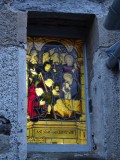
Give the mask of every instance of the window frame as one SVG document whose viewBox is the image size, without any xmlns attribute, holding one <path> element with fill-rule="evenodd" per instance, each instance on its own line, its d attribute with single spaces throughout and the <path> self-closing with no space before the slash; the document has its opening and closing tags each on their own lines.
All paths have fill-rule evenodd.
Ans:
<svg viewBox="0 0 120 160">
<path fill-rule="evenodd" d="M 86 152 L 91 151 L 91 140 L 90 136 L 91 138 L 90 129 L 90 122 L 89 105 L 88 88 L 88 80 L 87 63 L 87 58 L 86 49 L 86 45 L 82 46 L 84 47 L 83 51 L 84 67 L 84 75 L 85 83 L 84 87 L 85 91 L 85 96 L 86 112 L 86 124 L 87 130 L 86 128 L 87 136 L 87 144 L 43 144 L 29 143 L 27 144 L 27 148 L 28 152 L 73 152 L 71 153 L 76 152 Z"/>
</svg>

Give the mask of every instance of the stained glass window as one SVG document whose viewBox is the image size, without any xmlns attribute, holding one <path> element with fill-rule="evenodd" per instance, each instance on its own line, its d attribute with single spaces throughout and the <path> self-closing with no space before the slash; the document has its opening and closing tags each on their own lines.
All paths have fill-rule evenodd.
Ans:
<svg viewBox="0 0 120 160">
<path fill-rule="evenodd" d="M 51 38 L 40 38 L 28 37 L 27 60 L 27 90 L 28 94 L 27 119 L 27 135 L 28 143 L 58 144 L 87 144 L 86 129 L 86 110 L 85 106 L 84 79 L 84 73 L 83 50 L 83 42 L 80 40 L 67 39 Z"/>
</svg>

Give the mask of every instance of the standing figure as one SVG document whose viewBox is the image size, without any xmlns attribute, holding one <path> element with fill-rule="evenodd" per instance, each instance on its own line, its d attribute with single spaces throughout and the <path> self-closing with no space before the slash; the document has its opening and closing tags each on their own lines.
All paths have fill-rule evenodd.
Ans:
<svg viewBox="0 0 120 160">
<path fill-rule="evenodd" d="M 69 99 L 70 101 L 71 97 L 71 91 L 70 84 L 67 82 L 66 81 L 63 85 L 62 91 L 64 92 L 64 99 Z"/>
<path fill-rule="evenodd" d="M 65 61 L 66 63 L 63 67 L 63 74 L 64 74 L 63 78 L 66 79 L 67 77 L 67 80 L 71 87 L 71 99 L 80 99 L 80 70 L 76 63 L 77 63 L 74 59 L 72 55 L 68 54 L 65 56 Z M 68 77 L 67 75 L 72 75 Z"/>
<path fill-rule="evenodd" d="M 30 119 L 32 119 L 36 117 L 38 117 L 38 113 L 35 109 L 34 111 L 34 106 L 33 105 L 34 101 L 37 97 L 35 90 L 35 87 L 33 83 L 30 88 L 28 90 L 28 114 L 30 117 Z"/>
</svg>

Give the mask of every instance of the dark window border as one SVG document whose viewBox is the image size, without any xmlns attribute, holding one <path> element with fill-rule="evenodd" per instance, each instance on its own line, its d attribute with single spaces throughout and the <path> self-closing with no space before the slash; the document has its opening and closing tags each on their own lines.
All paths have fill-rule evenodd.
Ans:
<svg viewBox="0 0 120 160">
<path fill-rule="evenodd" d="M 93 14 L 74 14 L 54 13 L 48 13 L 29 11 L 28 14 L 28 20 L 27 35 L 29 36 L 40 37 L 52 37 L 65 38 L 80 39 L 84 41 L 84 44 L 87 38 L 94 16 Z M 86 104 L 87 124 L 87 143 L 86 145 L 74 144 L 72 145 L 68 144 L 62 145 L 56 144 L 58 145 L 52 144 L 28 144 L 28 152 L 84 152 L 91 151 L 90 124 L 89 108 L 88 99 L 88 82 L 87 75 L 88 77 L 87 70 L 87 63 L 86 46 L 84 46 L 84 57 L 85 77 L 85 90 Z"/>
</svg>

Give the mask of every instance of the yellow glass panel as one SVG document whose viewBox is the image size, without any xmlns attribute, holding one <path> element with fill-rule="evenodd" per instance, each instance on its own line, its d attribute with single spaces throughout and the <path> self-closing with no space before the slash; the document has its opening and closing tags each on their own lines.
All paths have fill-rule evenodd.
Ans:
<svg viewBox="0 0 120 160">
<path fill-rule="evenodd" d="M 81 73 L 84 73 L 84 66 L 81 66 Z"/>
<path fill-rule="evenodd" d="M 83 114 L 86 113 L 85 103 L 86 102 L 82 101 L 82 112 Z"/>
<path fill-rule="evenodd" d="M 81 83 L 83 86 L 85 82 L 83 81 L 85 81 L 84 76 L 82 73 L 81 79 Z"/>
<path fill-rule="evenodd" d="M 83 111 L 83 113 L 80 119 L 82 123 L 83 122 L 86 122 L 86 115 Z"/>
<path fill-rule="evenodd" d="M 83 89 L 85 89 L 83 84 L 82 86 L 81 84 L 81 96 L 83 100 L 85 97 L 85 90 Z"/>
<path fill-rule="evenodd" d="M 81 65 L 83 65 L 83 58 L 78 58 L 78 63 Z"/>
<path fill-rule="evenodd" d="M 83 42 L 80 40 L 65 39 L 55 38 L 48 38 L 42 37 L 36 38 L 32 37 L 28 37 L 27 60 L 27 80 L 28 100 L 27 133 L 27 137 L 28 143 L 53 144 L 86 144 L 87 140 L 86 133 L 87 133 L 86 126 L 86 120 L 85 91 L 85 85 L 84 69 L 83 62 L 84 64 L 83 55 Z"/>
</svg>

